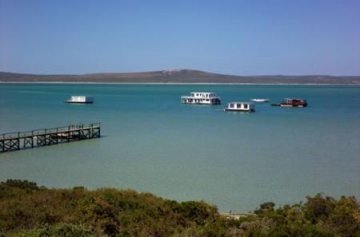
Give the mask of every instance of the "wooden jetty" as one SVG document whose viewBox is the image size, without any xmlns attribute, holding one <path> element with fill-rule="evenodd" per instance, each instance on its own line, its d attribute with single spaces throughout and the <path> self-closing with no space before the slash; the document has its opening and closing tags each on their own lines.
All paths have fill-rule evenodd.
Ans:
<svg viewBox="0 0 360 237">
<path fill-rule="evenodd" d="M 15 151 L 19 150 L 32 148 L 52 145 L 76 141 L 96 138 L 100 138 L 100 123 L 93 123 L 95 124 L 83 125 L 84 124 L 71 125 L 64 127 L 60 127 L 48 129 L 42 129 L 25 132 L 10 133 L 0 134 L 0 153 L 4 152 Z"/>
</svg>

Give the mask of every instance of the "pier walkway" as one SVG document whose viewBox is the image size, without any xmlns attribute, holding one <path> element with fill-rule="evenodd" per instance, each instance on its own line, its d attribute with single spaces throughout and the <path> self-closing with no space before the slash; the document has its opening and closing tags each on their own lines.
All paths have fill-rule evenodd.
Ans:
<svg viewBox="0 0 360 237">
<path fill-rule="evenodd" d="M 42 129 L 25 132 L 10 133 L 0 134 L 0 153 L 5 152 L 14 151 L 38 147 L 53 145 L 57 144 L 89 139 L 98 138 L 100 137 L 100 123 L 93 123 L 95 124 L 83 125 L 84 124 L 71 125 L 64 127 L 60 127 L 48 129 Z"/>
</svg>

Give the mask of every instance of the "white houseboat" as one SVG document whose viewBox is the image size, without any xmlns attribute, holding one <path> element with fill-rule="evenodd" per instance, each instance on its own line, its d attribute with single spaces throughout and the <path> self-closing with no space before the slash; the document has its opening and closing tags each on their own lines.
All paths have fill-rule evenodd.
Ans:
<svg viewBox="0 0 360 237">
<path fill-rule="evenodd" d="M 85 96 L 72 96 L 67 100 L 64 102 L 69 103 L 82 103 L 87 104 L 92 103 L 94 102 L 93 97 Z"/>
<path fill-rule="evenodd" d="M 216 105 L 221 104 L 221 99 L 215 93 L 211 92 L 192 92 L 191 91 L 190 96 L 181 96 L 181 102 L 185 104 L 199 104 L 212 105 Z"/>
<path fill-rule="evenodd" d="M 255 110 L 255 105 L 253 103 L 247 102 L 231 102 L 229 104 L 228 102 L 226 109 L 225 107 L 224 111 L 244 112 L 254 112 Z"/>
</svg>

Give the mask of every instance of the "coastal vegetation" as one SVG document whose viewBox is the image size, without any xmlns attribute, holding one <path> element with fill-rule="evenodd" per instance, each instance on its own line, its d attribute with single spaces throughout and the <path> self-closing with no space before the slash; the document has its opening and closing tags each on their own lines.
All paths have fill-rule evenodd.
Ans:
<svg viewBox="0 0 360 237">
<path fill-rule="evenodd" d="M 360 236 L 360 205 L 355 197 L 341 197 L 337 199 L 319 194 L 313 197 L 306 197 L 306 202 L 278 207 L 272 202 L 263 203 L 251 213 L 238 216 L 220 214 L 215 206 L 210 205 L 202 201 L 194 201 L 178 202 L 157 197 L 149 193 L 141 193 L 131 190 L 120 190 L 109 188 L 90 190 L 83 187 L 75 187 L 71 189 L 51 189 L 39 186 L 33 182 L 21 180 L 8 180 L 0 183 L 0 236 L 62 236 L 66 237 L 99 236 L 238 236 L 325 236 L 342 236 L 346 237 L 355 236 Z"/>
</svg>

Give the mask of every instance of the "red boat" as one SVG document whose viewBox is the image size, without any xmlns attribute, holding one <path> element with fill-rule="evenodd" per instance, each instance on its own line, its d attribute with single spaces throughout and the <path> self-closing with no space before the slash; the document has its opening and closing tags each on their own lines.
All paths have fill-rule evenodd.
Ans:
<svg viewBox="0 0 360 237">
<path fill-rule="evenodd" d="M 290 98 L 286 98 L 279 104 L 272 104 L 272 106 L 289 107 L 307 107 L 307 101 L 303 99 Z"/>
</svg>

